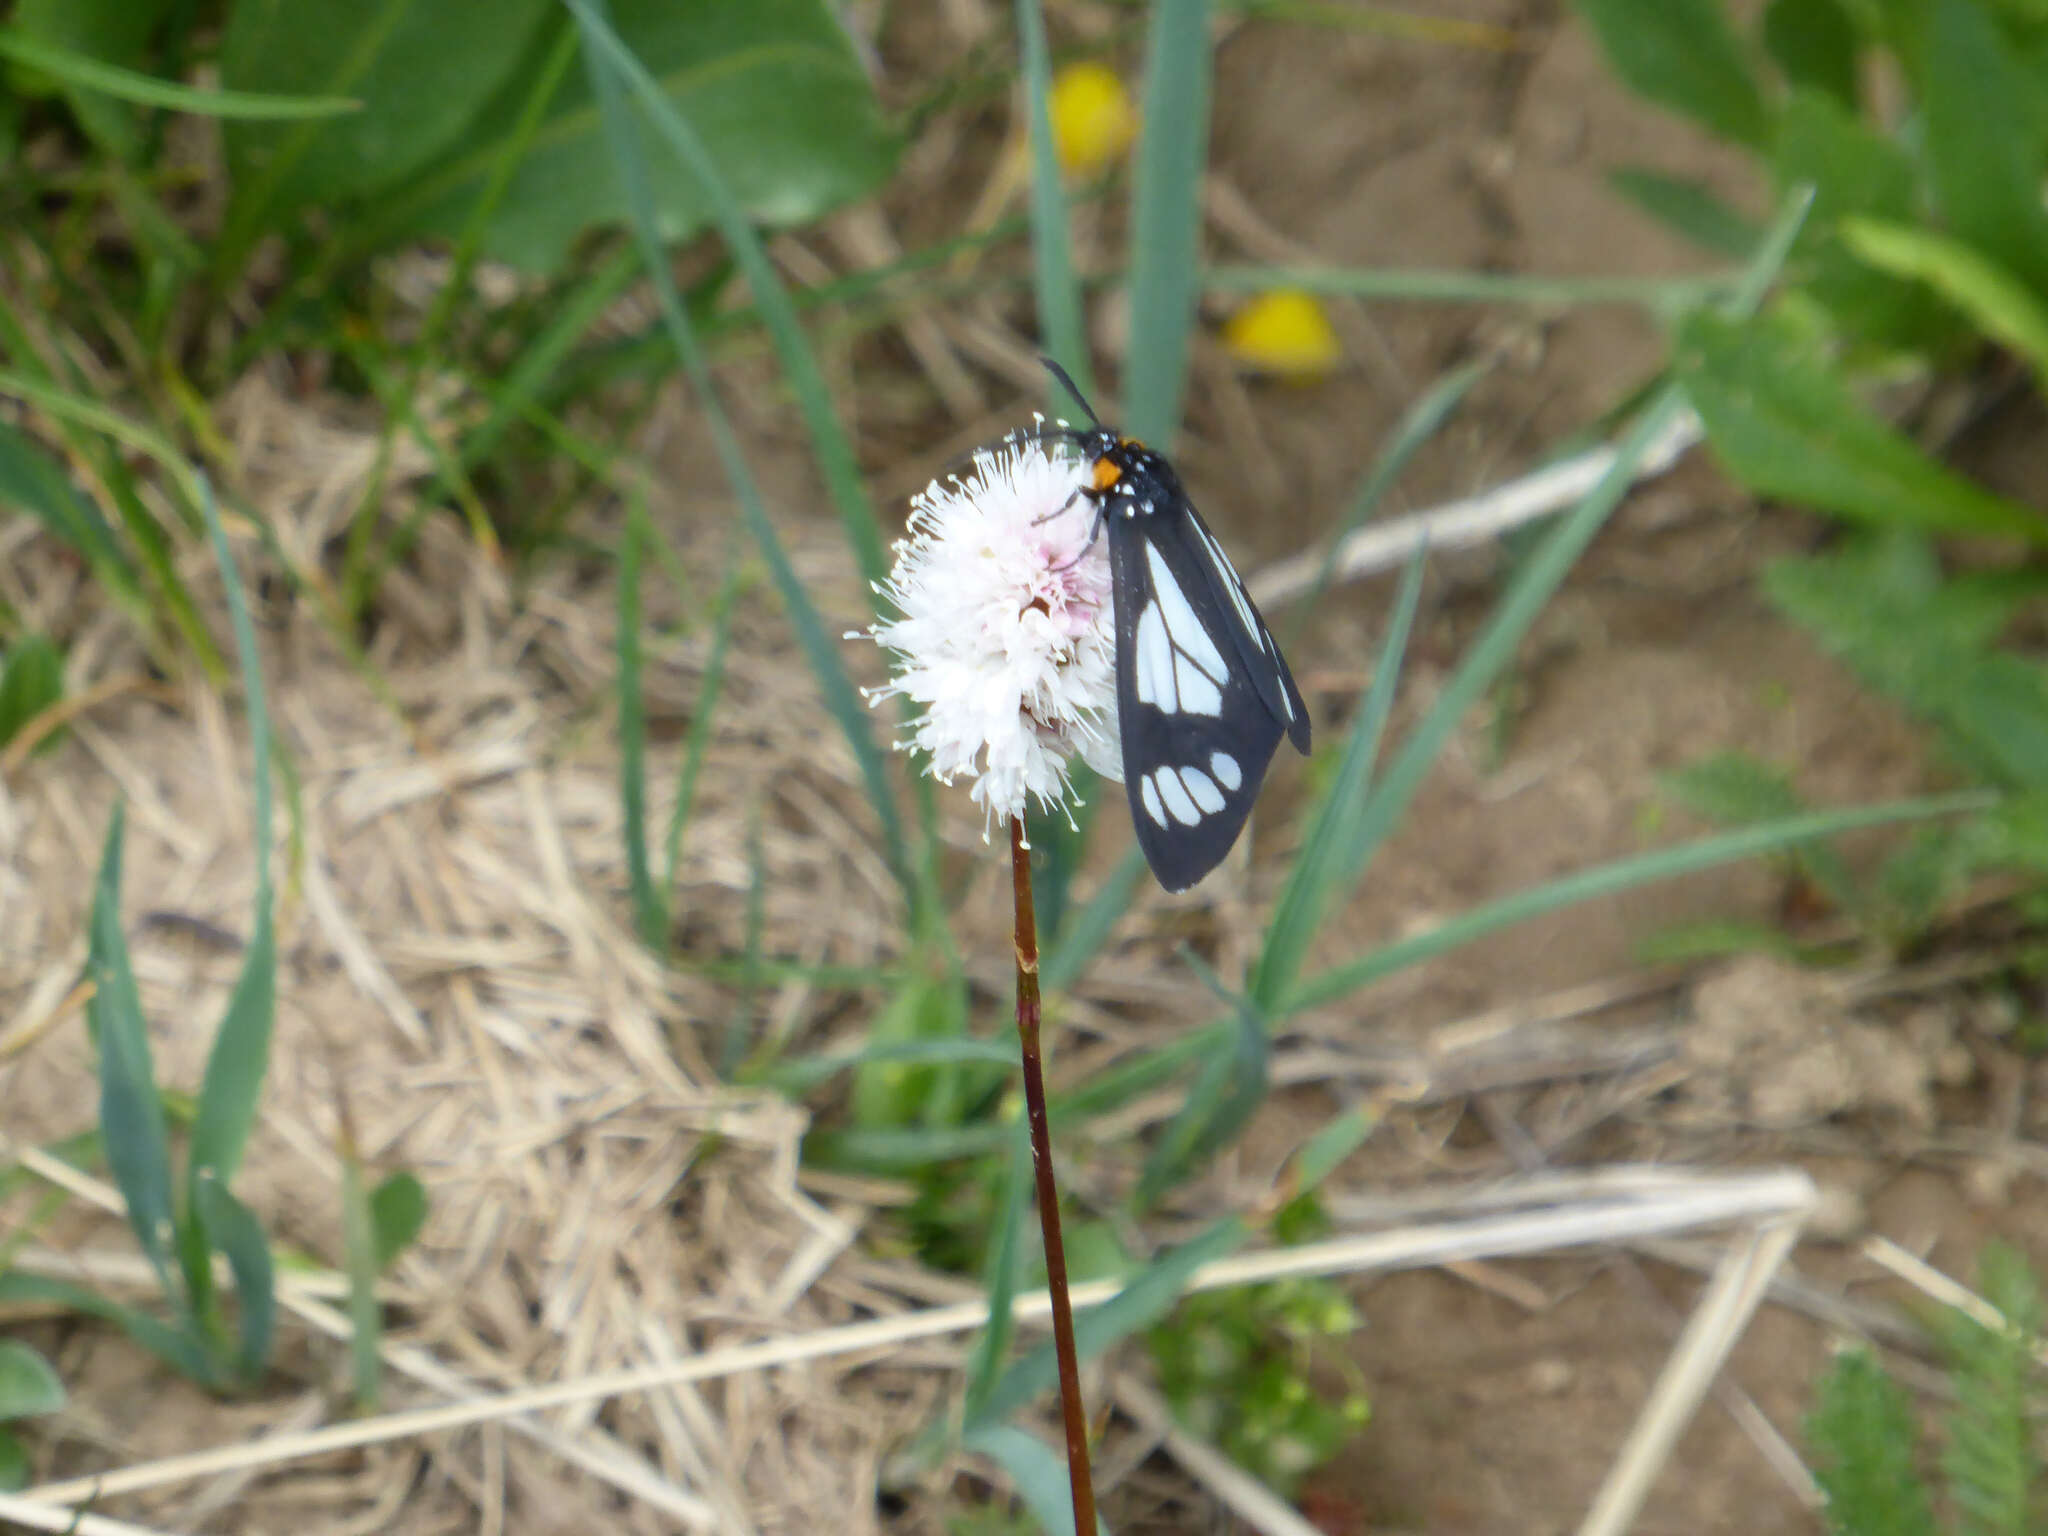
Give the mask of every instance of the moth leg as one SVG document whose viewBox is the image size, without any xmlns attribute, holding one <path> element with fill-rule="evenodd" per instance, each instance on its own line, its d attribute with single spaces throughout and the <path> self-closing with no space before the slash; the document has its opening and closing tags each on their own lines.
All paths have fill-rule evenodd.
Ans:
<svg viewBox="0 0 2048 1536">
<path fill-rule="evenodd" d="M 1072 568 L 1088 555 L 1101 535 L 1105 520 L 1105 509 L 1098 502 L 1088 538 L 1081 551 L 1068 561 L 1050 569 L 1055 572 L 1062 572 Z M 1059 510 L 1064 513 L 1071 505 L 1074 498 L 1070 498 L 1068 503 Z M 1074 497 L 1079 497 L 1083 491 L 1077 490 Z M 1047 518 L 1041 518 L 1033 521 L 1042 523 Z M 1056 513 L 1048 516 L 1060 515 Z"/>
</svg>

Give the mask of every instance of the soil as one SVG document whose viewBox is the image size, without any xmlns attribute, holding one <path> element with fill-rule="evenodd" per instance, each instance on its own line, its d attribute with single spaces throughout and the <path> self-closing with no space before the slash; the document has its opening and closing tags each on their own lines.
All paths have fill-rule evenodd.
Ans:
<svg viewBox="0 0 2048 1536">
<path fill-rule="evenodd" d="M 368 1148 L 435 1185 L 437 1225 L 401 1285 L 415 1339 L 499 1385 L 641 1360 L 640 1312 L 672 1299 L 706 1344 L 749 1325 L 759 1257 L 658 1234 L 744 1205 L 792 1269 L 830 1210 L 855 1219 L 859 1197 L 799 1193 L 786 1164 L 800 1120 L 767 1104 L 714 1110 L 680 1080 L 708 1083 L 732 995 L 704 977 L 662 978 L 625 943 L 615 831 L 601 822 L 617 763 L 590 723 L 610 685 L 610 577 L 560 573 L 516 605 L 501 591 L 437 600 L 476 571 L 431 537 L 413 572 L 394 575 L 378 652 L 448 780 L 394 791 L 368 771 L 413 767 L 308 623 L 278 624 L 276 693 L 295 743 L 340 765 L 306 791 L 360 834 L 333 849 L 334 878 L 399 998 L 323 947 L 295 951 L 279 1082 L 248 1197 L 291 1238 L 332 1257 L 332 1213 L 276 1171 L 297 1157 L 329 1174 L 340 1077 Z M 1632 496 L 1539 624 L 1507 689 L 1463 729 L 1317 957 L 1325 961 L 1687 829 L 1657 788 L 1666 770 L 1738 746 L 1787 765 L 1816 804 L 1875 802 L 1928 781 L 1924 738 L 1771 613 L 1755 590 L 1760 566 L 1825 536 L 1811 520 L 1749 503 L 1698 456 Z M 1681 1056 L 1650 1075 L 1512 1087 L 1398 1108 L 1341 1181 L 1369 1191 L 1620 1158 L 1808 1166 L 1829 1192 L 1830 1225 L 1794 1261 L 1802 1275 L 1865 1300 L 1893 1296 L 1848 1242 L 1878 1232 L 1958 1275 L 1994 1233 L 2048 1259 L 2027 1069 L 1963 991 L 1847 1011 L 1785 969 L 1742 962 L 1679 975 L 1591 1027 L 1676 1026 Z M 1507 28 L 1520 43 L 1500 52 L 1273 22 L 1232 22 L 1217 55 L 1210 246 L 1220 256 L 1572 275 L 1664 275 L 1709 265 L 1609 189 L 1621 165 L 1701 178 L 1752 211 L 1764 195 L 1742 159 L 1622 94 L 1579 25 L 1530 0 L 1427 0 L 1411 10 Z M 1304 1490 L 1303 1505 L 1331 1535 L 1569 1531 L 1610 1463 L 1698 1285 L 1684 1268 L 1609 1253 L 1389 1276 L 1359 1288 L 1365 1325 L 1351 1349 L 1374 1419 Z M 1534 313 L 1419 304 L 1339 307 L 1347 366 L 1315 387 L 1243 382 L 1203 344 L 1178 461 L 1205 514 L 1248 569 L 1299 550 L 1328 526 L 1416 391 L 1470 356 L 1497 360 L 1451 428 L 1419 456 L 1388 510 L 1423 507 L 1503 481 L 1586 429 L 1658 364 L 1662 340 L 1647 314 L 1620 307 Z M 876 878 L 858 801 L 773 618 L 748 619 L 736 640 L 729 697 L 743 724 L 714 748 L 688 854 L 686 938 L 738 954 L 754 857 L 768 861 L 768 933 L 807 958 L 859 961 L 887 946 L 886 877 Z M 85 755 L 146 770 L 130 901 L 232 918 L 248 895 L 207 883 L 241 783 L 219 714 L 134 705 L 100 714 L 88 741 L 27 770 L 0 846 L 35 876 L 40 930 L 0 956 L 0 1024 L 60 957 L 75 967 L 91 843 L 111 794 L 67 788 Z M 1476 1014 L 1638 974 L 1642 943 L 1699 918 L 1777 918 L 1793 896 L 1780 869 L 1751 864 L 1583 907 L 1497 935 L 1307 1021 L 1321 1037 L 1420 1048 Z M 195 1530 L 341 1529 L 339 1486 L 355 1529 L 567 1531 L 618 1518 L 607 1490 L 536 1471 L 489 1434 L 444 1457 L 429 1447 L 366 1453 L 180 1510 Z M 947 454 L 1025 408 L 1026 337 L 988 363 L 948 316 L 986 415 L 950 408 L 894 332 L 829 357 L 877 485 L 918 485 Z M 105 1338 L 45 1324 L 81 1405 L 43 1470 L 59 1475 L 275 1427 L 279 1406 L 217 1408 Z M 1810 1532 L 1820 1525 L 1723 1404 L 1708 1403 L 1656 1487 L 1642 1532 Z M 905 246 L 952 234 L 1000 140 L 1001 104 L 948 119 L 954 158 L 919 153 L 882 208 Z M 1321 730 L 1336 728 L 1368 675 L 1389 587 L 1368 581 L 1332 592 L 1293 651 Z M 1437 562 L 1395 725 L 1424 710 L 1489 610 L 1505 550 Z M 1793 1443 L 1830 1333 L 1802 1314 L 1767 1305 L 1739 1347 L 1727 1378 Z M 1134 926 L 1194 922 L 1233 961 L 1229 923 L 1280 869 L 1302 770 L 1283 761 L 1249 856 L 1214 892 L 1143 902 Z M 798 1480 L 826 1474 L 778 1441 L 803 1404 L 851 1389 L 796 1374 L 715 1400 L 741 1449 Z M 784 400 L 752 365 L 740 365 L 740 426 L 778 509 L 819 503 Z M 83 1046 L 2 1075 L 12 1136 L 77 1130 Z M 880 56 L 899 69 L 965 57 L 983 9 L 937 1 L 894 8 Z M 822 515 L 788 519 L 800 566 L 835 619 L 858 609 L 843 549 Z M 701 425 L 670 405 L 648 442 L 670 488 L 719 483 Z M 144 968 L 152 999 L 217 1002 L 232 965 L 173 947 Z M 1289 1088 L 1247 1143 L 1248 1167 L 1346 1100 L 1341 1084 Z M 668 773 L 701 655 L 650 677 Z M 827 1000 L 792 982 L 761 1007 L 776 1025 L 822 1037 L 838 1021 Z M 686 547 L 716 548 L 725 510 L 678 492 L 656 510 Z M 799 1321 L 835 1322 L 872 1303 L 873 1276 L 830 1290 Z M 670 1202 L 703 1133 L 727 1148 L 694 1203 Z M 624 1440 L 675 1445 L 660 1411 L 625 1408 L 603 1423 Z M 930 1384 L 892 1387 L 890 1412 L 908 1431 L 932 1408 Z M 792 765 L 755 851 L 764 758 Z M 1001 932 L 995 893 L 977 888 L 960 922 Z M 317 1410 L 323 1366 L 310 1346 L 289 1365 Z M 202 1037 L 184 1029 L 162 1050 L 189 1081 Z M 2041 492 L 2037 463 L 2015 448 L 2002 478 Z M 421 894 L 458 865 L 477 880 L 467 896 Z M 1075 38 L 1101 33 L 1109 15 L 1058 10 Z M 867 1457 L 874 1438 L 850 1406 L 837 1429 Z M 1228 1528 L 1199 1498 L 1184 1529 Z M 1130 1529 L 1169 1529 L 1127 1495 Z M 1113 354 L 1115 304 L 1090 317 Z M 364 1523 L 403 1484 L 387 1524 Z M 958 841 L 979 852 L 963 802 Z"/>
</svg>

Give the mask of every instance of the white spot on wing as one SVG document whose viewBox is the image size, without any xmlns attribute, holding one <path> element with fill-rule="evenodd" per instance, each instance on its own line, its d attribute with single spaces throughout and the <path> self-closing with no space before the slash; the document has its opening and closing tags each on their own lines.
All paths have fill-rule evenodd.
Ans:
<svg viewBox="0 0 2048 1536">
<path fill-rule="evenodd" d="M 1201 813 L 1181 782 L 1177 773 L 1171 769 L 1159 769 L 1147 778 L 1148 787 L 1156 783 L 1161 800 L 1176 820 L 1187 826 L 1195 826 L 1202 818 Z"/>
<path fill-rule="evenodd" d="M 1229 753 L 1218 751 L 1212 754 L 1209 764 L 1210 772 L 1225 789 L 1234 792 L 1242 783 L 1241 769 L 1236 759 Z"/>
<path fill-rule="evenodd" d="M 1223 657 L 1193 608 L 1158 547 L 1147 540 L 1146 552 L 1156 600 L 1162 614 L 1167 632 L 1175 647 L 1214 681 L 1221 682 L 1228 674 Z"/>
<path fill-rule="evenodd" d="M 1201 670 L 1182 658 L 1175 667 L 1181 709 L 1185 712 L 1215 717 L 1221 715 L 1223 699 L 1220 689 Z"/>
<path fill-rule="evenodd" d="M 1190 524 L 1200 536 L 1212 560 L 1224 577 L 1222 584 L 1246 633 L 1262 651 L 1269 648 L 1263 627 L 1256 618 L 1237 572 L 1214 538 L 1203 525 L 1190 519 Z"/>
<path fill-rule="evenodd" d="M 1158 602 L 1152 602 L 1145 607 L 1138 622 L 1135 647 L 1136 691 L 1138 699 L 1166 711 L 1176 709 L 1175 658 Z"/>
<path fill-rule="evenodd" d="M 1167 817 L 1152 775 L 1147 775 L 1141 782 L 1141 799 L 1147 813 L 1156 824 L 1162 827 L 1166 825 Z"/>
<path fill-rule="evenodd" d="M 1181 779 L 1191 797 L 1204 813 L 1215 814 L 1223 809 L 1225 802 L 1223 794 L 1211 778 L 1196 767 L 1185 767 L 1180 770 Z"/>
</svg>

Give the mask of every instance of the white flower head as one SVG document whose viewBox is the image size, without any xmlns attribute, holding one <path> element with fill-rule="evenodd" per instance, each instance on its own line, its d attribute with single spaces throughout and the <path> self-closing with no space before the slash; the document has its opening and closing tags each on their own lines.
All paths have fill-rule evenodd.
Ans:
<svg viewBox="0 0 2048 1536">
<path fill-rule="evenodd" d="M 943 782 L 973 774 L 972 795 L 992 823 L 1021 815 L 1032 796 L 1048 806 L 1065 800 L 1070 760 L 1077 753 L 1100 774 L 1120 781 L 1110 567 L 1105 540 L 1089 541 L 1096 509 L 1079 496 L 1081 465 L 1030 440 L 978 452 L 968 476 L 930 485 L 916 498 L 892 573 L 880 589 L 902 616 L 874 624 L 870 633 L 893 656 L 894 681 L 871 697 L 901 695 L 920 707 L 906 745 L 929 755 L 931 773 Z"/>
</svg>

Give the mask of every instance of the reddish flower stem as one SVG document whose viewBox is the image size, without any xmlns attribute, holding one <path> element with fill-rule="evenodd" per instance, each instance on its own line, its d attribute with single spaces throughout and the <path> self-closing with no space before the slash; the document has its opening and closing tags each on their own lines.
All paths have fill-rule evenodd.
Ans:
<svg viewBox="0 0 2048 1536">
<path fill-rule="evenodd" d="M 1097 1523 L 1089 1453 L 1087 1418 L 1083 1404 L 1046 1109 L 1040 1042 L 1039 959 L 1028 846 L 1022 817 L 1011 820 L 1018 1023 L 1025 1095 L 1045 1256 L 1077 1536 L 1096 1536 Z"/>
</svg>

